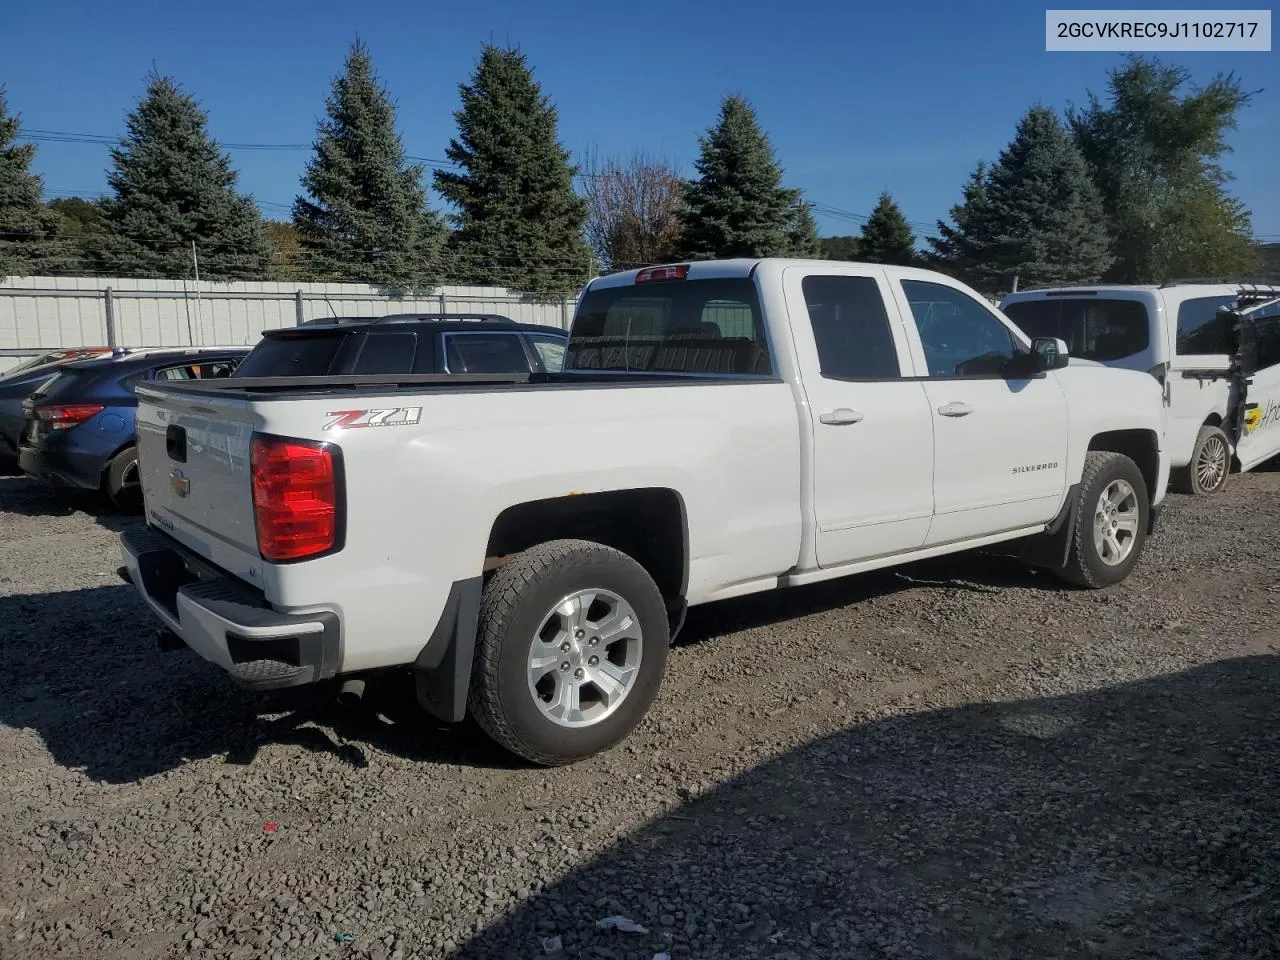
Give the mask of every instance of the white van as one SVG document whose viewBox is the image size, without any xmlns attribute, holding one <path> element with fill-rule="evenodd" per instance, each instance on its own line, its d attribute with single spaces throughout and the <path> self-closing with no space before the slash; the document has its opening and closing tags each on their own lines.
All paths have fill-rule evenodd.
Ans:
<svg viewBox="0 0 1280 960">
<path fill-rule="evenodd" d="M 1059 337 L 1068 343 L 1070 356 L 1150 373 L 1165 385 L 1166 443 L 1174 470 L 1170 485 L 1181 492 L 1203 494 L 1222 490 L 1234 461 L 1243 473 L 1280 453 L 1280 288 L 1245 284 L 1173 282 L 1162 285 L 1069 286 L 1021 291 L 1004 297 L 1000 309 L 1030 337 Z"/>
</svg>

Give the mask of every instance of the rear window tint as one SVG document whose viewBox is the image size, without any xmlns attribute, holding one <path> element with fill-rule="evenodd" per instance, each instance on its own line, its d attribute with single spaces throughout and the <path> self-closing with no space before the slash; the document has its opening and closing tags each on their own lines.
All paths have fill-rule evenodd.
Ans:
<svg viewBox="0 0 1280 960">
<path fill-rule="evenodd" d="M 1179 305 L 1177 319 L 1177 353 L 1195 355 L 1231 355 L 1235 350 L 1233 332 L 1234 320 L 1228 312 L 1219 312 L 1220 308 L 1233 306 L 1235 299 L 1232 295 L 1189 299 Z"/>
<path fill-rule="evenodd" d="M 59 397 L 86 390 L 97 382 L 99 377 L 97 371 L 91 370 L 82 370 L 74 371 L 66 370 L 37 385 L 31 393 L 38 393 L 45 398 Z"/>
<path fill-rule="evenodd" d="M 445 335 L 445 359 L 448 373 L 474 373 L 485 374 L 530 372 L 531 365 L 520 336 L 506 333 L 456 333 Z"/>
<path fill-rule="evenodd" d="M 349 334 L 336 332 L 298 337 L 265 336 L 251 351 L 235 373 L 236 378 L 251 377 L 323 376 L 329 373 L 341 349 L 351 338 Z"/>
<path fill-rule="evenodd" d="M 747 277 L 658 282 L 632 286 L 598 288 L 588 293 L 580 303 L 574 321 L 564 366 L 565 370 L 637 371 L 771 376 L 772 370 L 755 284 Z"/>
<path fill-rule="evenodd" d="M 1058 337 L 1067 343 L 1069 355 L 1099 362 L 1108 362 L 1125 358 L 1146 350 L 1150 344 L 1150 322 L 1146 305 L 1136 300 L 1089 297 L 1067 298 L 1052 297 L 1010 303 L 1004 312 L 1029 337 Z"/>
<path fill-rule="evenodd" d="M 406 374 L 413 370 L 418 337 L 412 333 L 370 333 L 365 339 L 364 345 L 356 362 L 354 373 L 364 375 L 379 375 Z"/>
</svg>

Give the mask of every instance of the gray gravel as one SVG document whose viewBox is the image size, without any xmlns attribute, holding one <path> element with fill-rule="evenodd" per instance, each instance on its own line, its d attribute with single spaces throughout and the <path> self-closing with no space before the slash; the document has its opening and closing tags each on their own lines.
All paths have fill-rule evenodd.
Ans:
<svg viewBox="0 0 1280 960">
<path fill-rule="evenodd" d="M 1280 955 L 1280 577 L 1280 471 L 1233 478 L 1225 494 L 1205 501 L 1174 497 L 1136 576 L 1109 592 L 1071 591 L 1012 562 L 972 555 L 694 611 L 655 712 L 623 747 L 569 769 L 529 769 L 512 761 L 468 727 L 444 728 L 416 714 L 395 689 L 362 708 L 339 707 L 326 690 L 252 697 L 190 655 L 154 652 L 153 625 L 117 574 L 120 518 L 83 504 L 68 507 L 20 479 L 0 479 L 0 712 L 0 958 L 32 957 L 649 958 L 662 951 L 674 958 L 1273 958 Z M 616 914 L 643 924 L 646 934 L 598 929 L 596 920 Z"/>
</svg>

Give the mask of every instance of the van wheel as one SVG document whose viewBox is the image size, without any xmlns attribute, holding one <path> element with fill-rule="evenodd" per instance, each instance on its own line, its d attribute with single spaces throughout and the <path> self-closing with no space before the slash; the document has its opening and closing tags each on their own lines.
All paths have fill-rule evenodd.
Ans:
<svg viewBox="0 0 1280 960">
<path fill-rule="evenodd" d="M 109 462 L 104 475 L 103 487 L 108 499 L 119 509 L 133 511 L 141 508 L 143 499 L 141 489 L 137 452 L 136 447 L 130 446 L 121 451 Z"/>
<path fill-rule="evenodd" d="M 1217 493 L 1225 487 L 1230 473 L 1231 456 L 1229 439 L 1224 431 L 1215 426 L 1205 425 L 1199 431 L 1189 465 L 1177 471 L 1171 479 L 1173 488 L 1179 493 L 1201 495 Z"/>
<path fill-rule="evenodd" d="M 579 540 L 558 540 L 535 546 L 499 568 L 492 576 L 482 595 L 478 638 L 468 700 L 470 714 L 490 737 L 518 756 L 542 765 L 559 765 L 583 759 L 618 744 L 638 725 L 655 699 L 663 679 L 669 640 L 669 625 L 663 597 L 647 571 L 628 555 L 600 544 Z"/>
<path fill-rule="evenodd" d="M 1120 582 L 1127 577 L 1140 557 L 1145 543 L 1149 512 L 1149 499 L 1145 481 L 1135 462 L 1125 455 L 1106 451 L 1094 451 L 1087 454 L 1079 488 L 1075 526 L 1067 562 L 1055 571 L 1063 580 L 1083 587 L 1100 588 Z"/>
</svg>

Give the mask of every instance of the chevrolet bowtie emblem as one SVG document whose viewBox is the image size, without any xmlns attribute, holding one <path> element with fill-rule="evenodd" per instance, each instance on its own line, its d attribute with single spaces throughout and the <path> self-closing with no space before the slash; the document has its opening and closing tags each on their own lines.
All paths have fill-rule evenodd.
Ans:
<svg viewBox="0 0 1280 960">
<path fill-rule="evenodd" d="M 186 497 L 190 489 L 190 481 L 180 469 L 174 468 L 170 474 L 170 484 L 175 493 L 180 497 Z"/>
</svg>

